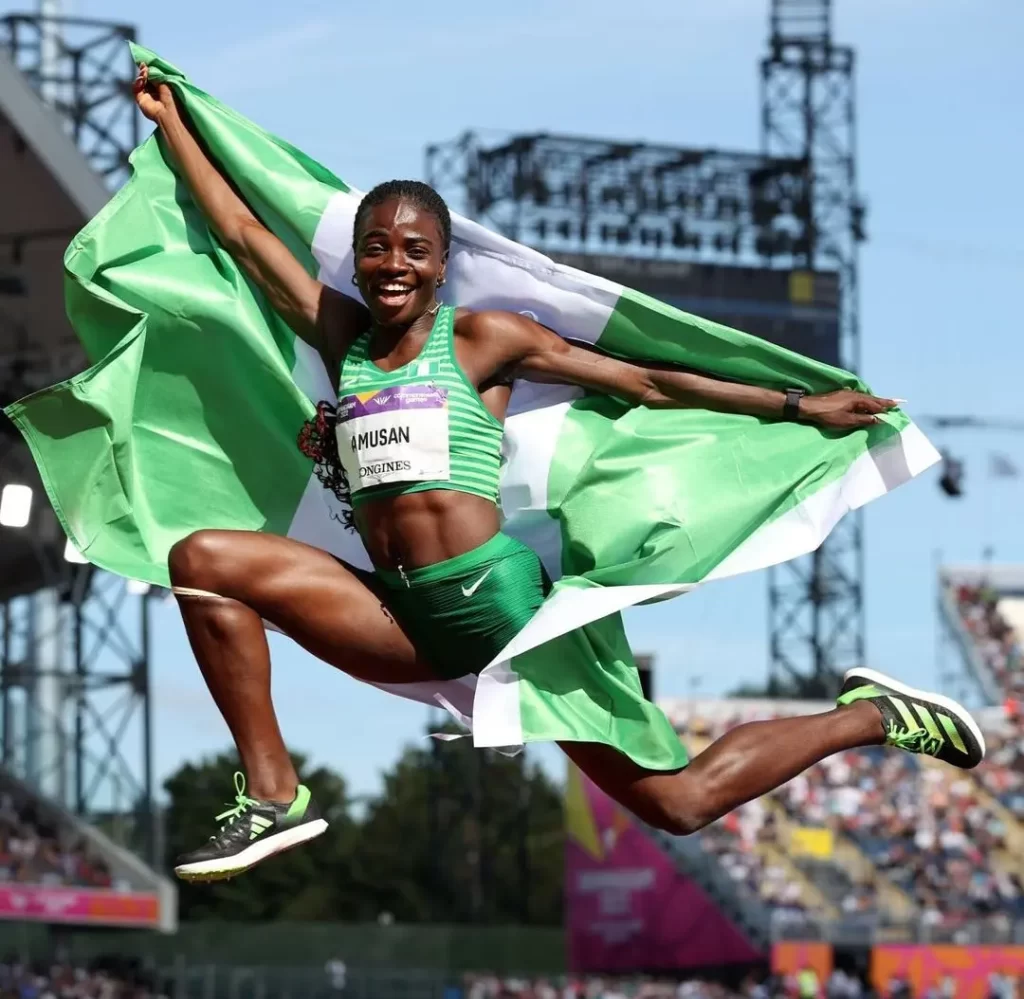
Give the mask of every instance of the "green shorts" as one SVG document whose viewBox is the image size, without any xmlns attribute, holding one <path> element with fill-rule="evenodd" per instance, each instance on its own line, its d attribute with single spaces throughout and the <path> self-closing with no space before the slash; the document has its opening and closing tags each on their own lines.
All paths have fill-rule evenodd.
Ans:
<svg viewBox="0 0 1024 999">
<path fill-rule="evenodd" d="M 500 532 L 478 548 L 433 565 L 400 572 L 376 569 L 376 576 L 387 586 L 386 603 L 415 646 L 433 665 L 440 679 L 451 679 L 470 673 L 479 673 L 535 615 L 551 585 L 536 554 L 522 543 Z"/>
</svg>

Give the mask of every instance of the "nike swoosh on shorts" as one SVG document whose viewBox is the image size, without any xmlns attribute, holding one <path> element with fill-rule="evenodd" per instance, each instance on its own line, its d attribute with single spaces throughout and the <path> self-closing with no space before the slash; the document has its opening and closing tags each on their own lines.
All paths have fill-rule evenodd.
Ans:
<svg viewBox="0 0 1024 999">
<path fill-rule="evenodd" d="M 469 587 L 461 586 L 461 590 L 464 596 L 468 598 L 472 596 L 487 577 L 493 569 L 489 568 L 478 580 Z"/>
</svg>

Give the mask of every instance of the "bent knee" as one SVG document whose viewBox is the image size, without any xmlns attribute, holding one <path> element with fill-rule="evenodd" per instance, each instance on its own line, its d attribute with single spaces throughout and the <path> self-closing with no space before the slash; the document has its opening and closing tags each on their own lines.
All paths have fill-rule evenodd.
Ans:
<svg viewBox="0 0 1024 999">
<path fill-rule="evenodd" d="M 175 586 L 193 587 L 219 593 L 225 584 L 232 565 L 238 568 L 238 560 L 230 555 L 230 531 L 205 529 L 196 531 L 175 543 L 168 553 L 168 566 L 171 583 Z"/>
</svg>

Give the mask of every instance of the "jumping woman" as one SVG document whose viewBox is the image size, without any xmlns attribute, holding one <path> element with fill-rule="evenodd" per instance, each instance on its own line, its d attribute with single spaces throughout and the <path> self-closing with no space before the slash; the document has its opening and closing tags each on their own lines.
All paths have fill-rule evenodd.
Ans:
<svg viewBox="0 0 1024 999">
<path fill-rule="evenodd" d="M 315 656 L 363 681 L 391 684 L 434 682 L 481 671 L 528 622 L 543 602 L 549 583 L 535 552 L 501 532 L 497 502 L 503 425 L 513 379 L 570 384 L 650 408 L 692 407 L 773 419 L 794 418 L 839 432 L 868 426 L 896 403 L 848 390 L 804 396 L 627 362 L 570 344 L 522 314 L 444 306 L 435 297 L 445 278 L 451 235 L 450 213 L 438 193 L 423 183 L 395 180 L 374 188 L 358 205 L 353 236 L 357 301 L 320 284 L 246 206 L 204 152 L 181 117 L 169 86 L 151 84 L 144 65 L 134 86 L 138 107 L 157 127 L 183 181 L 218 238 L 294 331 L 320 353 L 336 389 L 337 468 L 351 502 L 354 524 L 375 568 L 371 573 L 352 567 L 319 549 L 266 533 L 202 529 L 175 543 L 169 555 L 170 576 L 197 663 L 238 747 L 246 781 L 211 840 L 177 860 L 176 874 L 194 880 L 232 877 L 273 854 L 313 838 L 327 827 L 291 764 L 271 701 L 271 665 L 263 621 L 270 622 Z M 862 668 L 848 672 L 836 709 L 822 714 L 751 723 L 735 728 L 682 768 L 648 770 L 615 748 L 586 738 L 560 744 L 570 759 L 606 793 L 650 825 L 677 834 L 693 833 L 742 803 L 774 789 L 832 753 L 883 743 L 970 769 L 984 757 L 984 740 L 972 717 L 956 703 Z"/>
</svg>

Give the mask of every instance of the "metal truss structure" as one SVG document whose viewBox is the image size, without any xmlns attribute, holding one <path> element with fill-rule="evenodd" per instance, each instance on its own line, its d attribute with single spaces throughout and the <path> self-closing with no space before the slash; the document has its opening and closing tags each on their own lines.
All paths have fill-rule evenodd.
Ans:
<svg viewBox="0 0 1024 999">
<path fill-rule="evenodd" d="M 31 517 L 24 527 L 0 527 L 0 758 L 5 768 L 47 796 L 94 823 L 152 863 L 156 858 L 151 739 L 149 611 L 155 593 L 76 561 L 45 494 L 29 452 L 13 425 L 0 426 L 0 485 L 25 484 L 35 492 Z M 3 122 L 18 140 L 7 154 L 18 158 L 19 197 L 45 206 L 48 194 L 69 185 L 62 166 L 45 166 L 33 151 L 63 130 L 83 155 L 75 169 L 88 177 L 86 162 L 110 190 L 127 178 L 128 155 L 140 139 L 139 118 L 130 93 L 134 70 L 126 42 L 135 38 L 133 27 L 91 19 L 12 14 L 0 19 L 0 47 L 32 88 L 20 88 L 31 103 L 37 98 L 57 111 L 57 119 L 40 111 L 29 116 L 43 132 L 39 136 L 19 131 L 13 118 Z M 85 367 L 85 356 L 59 308 L 60 247 L 86 220 L 64 197 L 60 227 L 0 226 L 0 260 L 5 278 L 0 287 L 0 391 L 4 404 Z"/>
<path fill-rule="evenodd" d="M 509 237 L 551 253 L 612 253 L 628 257 L 838 273 L 840 285 L 840 358 L 845 367 L 856 370 L 860 361 L 857 298 L 857 246 L 864 238 L 864 210 L 856 192 L 854 129 L 853 50 L 831 42 L 831 0 L 771 0 L 769 53 L 762 63 L 762 150 L 758 154 L 540 134 L 520 135 L 491 144 L 472 131 L 451 142 L 429 145 L 425 152 L 425 178 L 465 214 Z M 847 516 L 818 552 L 772 571 L 769 581 L 770 648 L 769 683 L 774 690 L 815 697 L 834 695 L 837 673 L 865 659 L 863 599 L 863 528 L 859 514 Z"/>
<path fill-rule="evenodd" d="M 49 562 L 53 585 L 0 603 L 0 760 L 5 770 L 94 824 L 153 864 L 157 841 L 153 805 L 151 711 L 149 692 L 149 604 L 152 595 L 135 592 L 128 581 L 85 565 L 57 561 L 41 550 L 39 556 Z"/>
<path fill-rule="evenodd" d="M 130 88 L 136 72 L 127 43 L 136 39 L 134 26 L 81 17 L 55 17 L 15 13 L 0 18 L 0 47 L 7 50 L 16 66 L 49 105 L 58 111 L 71 135 L 92 166 L 113 189 L 127 178 L 128 156 L 141 140 L 140 123 Z"/>
<path fill-rule="evenodd" d="M 809 187 L 805 220 L 807 243 L 794 263 L 807 268 L 837 271 L 840 281 L 840 356 L 843 366 L 856 372 L 860 365 L 858 249 L 865 236 L 865 210 L 857 191 L 856 172 L 854 49 L 832 41 L 832 0 L 771 0 L 769 50 L 761 65 L 762 95 L 762 150 L 766 155 L 799 158 L 808 164 Z M 840 521 L 824 545 L 810 555 L 770 570 L 769 584 L 770 683 L 776 687 L 795 686 L 808 696 L 833 696 L 841 671 L 865 661 L 863 517 L 856 511 Z"/>
</svg>

